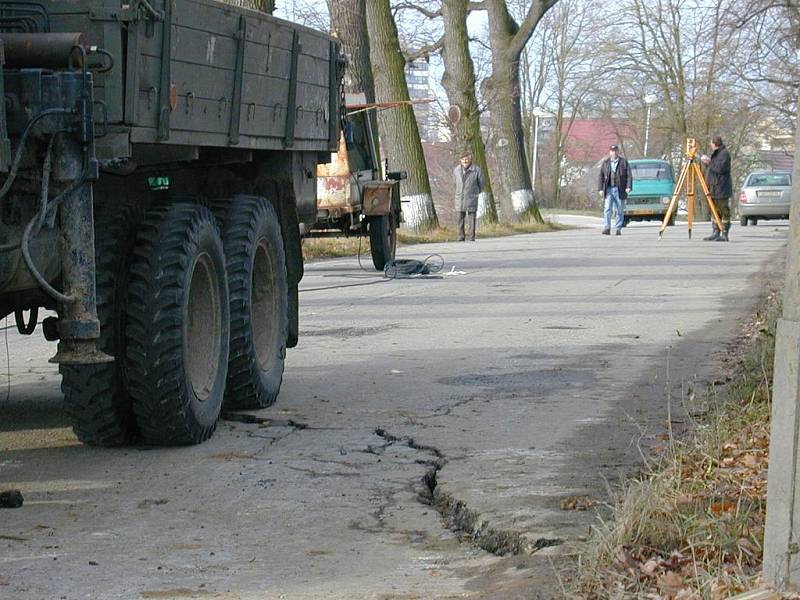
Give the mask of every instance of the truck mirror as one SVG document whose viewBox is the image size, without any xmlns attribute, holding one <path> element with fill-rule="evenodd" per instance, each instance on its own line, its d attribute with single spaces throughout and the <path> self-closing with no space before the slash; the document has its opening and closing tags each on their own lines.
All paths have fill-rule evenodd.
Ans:
<svg viewBox="0 0 800 600">
<path fill-rule="evenodd" d="M 393 171 L 387 173 L 387 179 L 396 181 L 405 180 L 407 177 L 407 171 Z"/>
</svg>

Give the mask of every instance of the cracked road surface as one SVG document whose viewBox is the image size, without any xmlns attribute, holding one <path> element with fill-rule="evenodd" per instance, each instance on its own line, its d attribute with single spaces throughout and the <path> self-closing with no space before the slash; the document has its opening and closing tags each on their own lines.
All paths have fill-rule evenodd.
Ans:
<svg viewBox="0 0 800 600">
<path fill-rule="evenodd" d="M 608 486 L 640 466 L 640 452 L 665 425 L 668 400 L 674 408 L 713 377 L 731 339 L 760 296 L 764 272 L 781 270 L 787 224 L 734 228 L 731 244 L 700 242 L 708 227 L 699 226 L 691 243 L 679 224 L 658 243 L 655 226 L 630 226 L 619 239 L 587 229 L 400 249 L 405 258 L 437 253 L 464 275 L 390 281 L 360 270 L 355 258 L 310 263 L 301 289 L 301 345 L 289 353 L 283 390 L 276 406 L 260 412 L 227 415 L 210 441 L 198 447 L 98 449 L 77 445 L 61 412 L 58 371 L 46 361 L 55 349 L 38 337 L 24 338 L 9 330 L 11 382 L 9 399 L 0 394 L 0 489 L 20 489 L 26 498 L 23 508 L 0 510 L 0 598 L 17 600 L 189 598 L 239 600 L 523 599 L 559 597 L 556 570 L 564 567 L 570 544 L 583 538 L 596 518 L 593 512 L 560 511 L 560 500 L 579 494 L 603 501 Z"/>
</svg>

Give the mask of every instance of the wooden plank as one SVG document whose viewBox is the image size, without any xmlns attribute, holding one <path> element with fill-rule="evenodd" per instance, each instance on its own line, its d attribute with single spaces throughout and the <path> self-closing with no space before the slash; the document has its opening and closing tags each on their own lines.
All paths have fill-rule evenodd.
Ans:
<svg viewBox="0 0 800 600">
<path fill-rule="evenodd" d="M 188 131 L 179 131 L 173 130 L 168 144 L 197 145 L 208 147 L 232 147 L 227 144 L 227 132 L 221 133 L 211 133 Z M 253 137 L 242 135 L 239 144 L 235 147 L 256 150 L 278 150 L 283 151 L 282 138 L 270 137 Z M 152 128 L 132 127 L 131 132 L 131 143 L 156 143 L 156 130 Z M 299 151 L 322 152 L 327 150 L 327 142 L 321 142 L 317 140 L 303 140 L 297 139 L 292 150 Z"/>
</svg>

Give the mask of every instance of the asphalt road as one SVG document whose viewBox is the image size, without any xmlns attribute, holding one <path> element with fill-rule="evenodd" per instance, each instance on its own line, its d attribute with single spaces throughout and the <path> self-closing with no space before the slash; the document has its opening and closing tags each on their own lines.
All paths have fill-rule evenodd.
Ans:
<svg viewBox="0 0 800 600">
<path fill-rule="evenodd" d="M 780 272 L 787 224 L 780 222 L 733 230 L 731 243 L 703 243 L 708 225 L 698 227 L 691 242 L 679 223 L 659 243 L 654 226 L 633 225 L 620 237 L 605 237 L 594 228 L 489 240 L 401 248 L 404 258 L 440 253 L 447 274 L 438 278 L 392 281 L 360 269 L 355 258 L 310 263 L 301 289 L 301 345 L 289 353 L 283 389 L 276 407 L 256 413 L 253 422 L 223 419 L 213 439 L 199 447 L 102 449 L 83 447 L 75 441 L 61 412 L 58 371 L 46 361 L 55 349 L 38 337 L 22 338 L 8 330 L 11 380 L 8 397 L 0 393 L 0 489 L 20 489 L 26 498 L 23 508 L 0 510 L 0 599 L 15 599 L 356 599 L 547 598 L 559 596 L 556 572 L 567 564 L 564 552 L 587 535 L 595 513 L 560 510 L 560 500 L 579 494 L 603 501 L 609 487 L 640 466 L 640 453 L 665 427 L 668 404 L 676 416 L 692 395 L 703 395 L 742 319 L 749 315 L 761 292 L 765 272 Z"/>
</svg>

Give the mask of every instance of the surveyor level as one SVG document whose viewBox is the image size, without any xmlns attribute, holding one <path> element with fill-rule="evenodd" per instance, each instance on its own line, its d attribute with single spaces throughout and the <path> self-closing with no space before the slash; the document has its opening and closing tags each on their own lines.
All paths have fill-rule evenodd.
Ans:
<svg viewBox="0 0 800 600">
<path fill-rule="evenodd" d="M 720 231 L 725 230 L 711 196 L 703 174 L 698 163 L 697 154 L 697 143 L 695 138 L 687 138 L 686 143 L 685 160 L 677 183 L 659 232 L 659 240 L 674 214 L 681 193 L 685 191 L 687 198 L 687 213 L 688 235 L 691 240 L 695 204 L 695 180 L 699 181 L 700 186 L 704 195 L 713 219 Z"/>
</svg>

